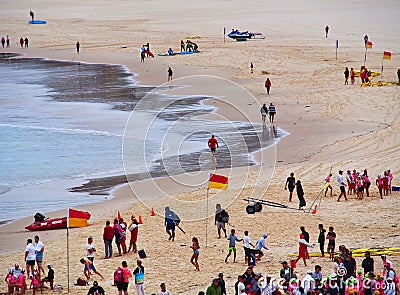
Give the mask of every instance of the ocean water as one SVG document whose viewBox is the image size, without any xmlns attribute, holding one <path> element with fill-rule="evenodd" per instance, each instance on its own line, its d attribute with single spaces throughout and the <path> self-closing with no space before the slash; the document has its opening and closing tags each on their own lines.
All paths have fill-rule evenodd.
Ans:
<svg viewBox="0 0 400 295">
<path fill-rule="evenodd" d="M 88 64 L 37 59 L 13 58 L 0 55 L 0 143 L 0 223 L 25 216 L 32 216 L 37 212 L 43 213 L 80 205 L 103 201 L 106 195 L 87 192 L 71 192 L 68 188 L 77 187 L 93 179 L 101 183 L 103 178 L 125 174 L 123 150 L 125 146 L 125 156 L 129 157 L 129 180 L 142 179 L 145 171 L 156 176 L 202 170 L 207 143 L 211 130 L 225 139 L 220 141 L 218 168 L 253 165 L 257 164 L 252 157 L 252 153 L 274 143 L 276 139 L 285 135 L 284 130 L 264 128 L 259 124 L 197 120 L 196 116 L 215 111 L 215 108 L 203 104 L 204 97 L 174 97 L 156 96 L 148 103 L 153 107 L 135 110 L 134 131 L 129 133 L 129 144 L 124 146 L 124 131 L 131 113 L 137 103 L 151 88 L 139 87 L 125 67 L 117 65 Z M 160 101 L 169 99 L 173 102 L 160 113 L 156 106 Z M 151 127 L 143 134 L 140 124 L 151 120 Z M 240 145 L 235 142 L 245 142 Z"/>
</svg>

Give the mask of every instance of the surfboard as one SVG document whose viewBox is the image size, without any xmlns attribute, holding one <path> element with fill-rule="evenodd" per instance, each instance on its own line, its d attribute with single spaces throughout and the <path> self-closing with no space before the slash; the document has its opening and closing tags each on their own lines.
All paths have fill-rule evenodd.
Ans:
<svg viewBox="0 0 400 295">
<path fill-rule="evenodd" d="M 380 73 L 378 72 L 371 72 L 371 76 L 373 77 L 380 76 Z M 356 72 L 355 75 L 355 77 L 360 77 L 360 72 Z"/>
<path fill-rule="evenodd" d="M 152 54 L 149 50 L 145 50 L 145 53 L 149 56 L 154 58 L 153 52 Z"/>
<path fill-rule="evenodd" d="M 31 24 L 47 24 L 47 21 L 43 20 L 32 20 L 27 23 Z"/>
</svg>

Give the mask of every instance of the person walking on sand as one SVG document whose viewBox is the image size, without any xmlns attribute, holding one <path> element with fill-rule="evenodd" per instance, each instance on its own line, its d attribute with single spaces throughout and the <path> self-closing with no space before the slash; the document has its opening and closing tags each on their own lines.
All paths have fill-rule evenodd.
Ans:
<svg viewBox="0 0 400 295">
<path fill-rule="evenodd" d="M 271 83 L 270 79 L 268 77 L 265 82 L 265 86 L 268 96 L 270 93 L 270 89 L 272 84 Z"/>
<path fill-rule="evenodd" d="M 192 239 L 192 244 L 190 247 L 193 251 L 190 262 L 195 266 L 195 270 L 200 272 L 198 260 L 199 254 L 199 247 L 200 249 L 198 238 L 194 237 Z"/>
<path fill-rule="evenodd" d="M 1 40 L 2 48 L 6 47 L 5 46 L 5 42 L 6 42 L 4 37 L 2 37 Z"/>
<path fill-rule="evenodd" d="M 333 196 L 332 193 L 333 190 L 330 182 L 331 181 L 332 173 L 328 173 L 330 174 L 326 177 L 325 182 L 325 192 L 324 196 L 326 197 L 328 190 L 329 188 L 330 190 L 330 194 L 331 198 Z"/>
<path fill-rule="evenodd" d="M 268 106 L 269 116 L 269 120 L 272 125 L 274 122 L 274 117 L 276 113 L 276 109 L 273 103 L 270 103 L 269 108 Z"/>
<path fill-rule="evenodd" d="M 137 267 L 134 271 L 135 281 L 135 285 L 137 292 L 138 295 L 146 295 L 144 288 L 144 268 L 141 260 L 137 260 Z"/>
<path fill-rule="evenodd" d="M 105 278 L 96 270 L 96 269 L 92 261 L 88 259 L 81 258 L 80 261 L 80 263 L 84 265 L 84 274 L 89 282 L 91 275 L 91 271 L 98 275 L 103 279 Z"/>
<path fill-rule="evenodd" d="M 80 43 L 78 40 L 76 43 L 76 50 L 79 55 L 80 49 Z"/>
<path fill-rule="evenodd" d="M 299 251 L 298 256 L 295 262 L 295 265 L 302 257 L 303 259 L 304 265 L 307 266 L 306 262 L 307 256 L 307 247 L 313 247 L 313 245 L 309 243 L 304 239 L 304 235 L 302 234 L 300 234 L 300 239 L 298 240 L 299 244 Z"/>
<path fill-rule="evenodd" d="M 218 142 L 216 138 L 215 138 L 213 134 L 210 139 L 208 141 L 208 147 L 210 148 L 212 155 L 212 161 L 214 164 L 215 158 L 216 147 L 217 148 L 219 148 Z"/>
<path fill-rule="evenodd" d="M 29 44 L 29 41 L 27 37 L 24 39 L 25 48 L 28 48 Z"/>
<path fill-rule="evenodd" d="M 266 117 L 268 114 L 268 108 L 265 103 L 264 103 L 262 107 L 260 109 L 261 114 L 262 118 L 262 121 L 264 125 L 266 122 Z"/>
<path fill-rule="evenodd" d="M 10 38 L 8 34 L 6 37 L 6 47 L 9 48 L 10 46 Z"/>
<path fill-rule="evenodd" d="M 340 202 L 341 197 L 344 196 L 344 197 L 346 201 L 349 199 L 347 199 L 345 187 L 347 185 L 344 183 L 343 174 L 342 176 L 343 172 L 342 170 L 339 170 L 338 174 L 337 181 L 339 184 L 340 190 L 341 192 L 339 196 L 337 201 Z"/>
<path fill-rule="evenodd" d="M 306 207 L 306 202 L 304 198 L 304 193 L 301 182 L 300 180 L 297 180 L 296 185 L 296 190 L 299 201 L 299 209 L 304 210 L 305 205 Z"/>
<path fill-rule="evenodd" d="M 296 181 L 295 180 L 294 174 L 295 173 L 291 172 L 289 177 L 287 179 L 285 185 L 285 190 L 289 190 L 289 202 L 292 202 L 292 197 L 295 186 Z"/>
<path fill-rule="evenodd" d="M 326 39 L 328 36 L 329 28 L 328 24 L 327 26 L 326 24 L 325 31 Z"/>
<path fill-rule="evenodd" d="M 20 40 L 20 44 L 21 48 L 23 48 L 24 42 L 24 40 L 21 36 Z"/>
<path fill-rule="evenodd" d="M 230 256 L 233 251 L 234 259 L 233 257 L 233 262 L 236 263 L 236 241 L 240 242 L 243 239 L 239 239 L 235 234 L 235 229 L 231 229 L 231 232 L 228 237 L 227 240 L 229 240 L 228 250 L 228 254 L 225 259 L 225 263 L 228 263 L 228 259 Z"/>
<path fill-rule="evenodd" d="M 253 73 L 254 66 L 252 62 L 250 64 L 251 73 Z"/>
<path fill-rule="evenodd" d="M 171 68 L 172 67 L 168 67 L 168 71 L 167 69 L 168 75 L 168 81 L 172 80 L 170 81 L 172 81 L 173 77 L 173 72 Z"/>
<path fill-rule="evenodd" d="M 343 84 L 348 85 L 348 80 L 350 72 L 349 73 L 348 67 L 345 67 L 344 75 L 345 77 L 345 83 Z"/>
<path fill-rule="evenodd" d="M 227 238 L 226 229 L 226 223 L 228 222 L 229 218 L 229 214 L 223 209 L 222 209 L 220 204 L 216 204 L 215 221 L 215 225 L 217 226 L 218 238 L 219 240 L 221 237 L 221 229 L 224 233 L 225 238 Z"/>
<path fill-rule="evenodd" d="M 166 206 L 165 209 L 165 221 L 166 231 L 169 236 L 169 239 L 167 240 L 171 240 L 174 241 L 175 237 L 175 229 L 176 225 L 179 225 L 180 221 L 180 219 L 177 214 L 173 211 L 171 210 L 169 206 Z"/>
<path fill-rule="evenodd" d="M 34 13 L 31 9 L 29 13 L 30 15 L 32 23 L 34 20 Z"/>
<path fill-rule="evenodd" d="M 351 68 L 350 73 L 351 85 L 354 85 L 355 81 L 355 76 L 356 72 L 355 72 L 354 68 Z"/>
</svg>

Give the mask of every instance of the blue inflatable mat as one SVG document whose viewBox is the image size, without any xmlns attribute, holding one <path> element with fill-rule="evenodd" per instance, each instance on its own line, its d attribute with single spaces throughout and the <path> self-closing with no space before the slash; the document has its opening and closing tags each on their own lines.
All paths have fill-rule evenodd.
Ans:
<svg viewBox="0 0 400 295">
<path fill-rule="evenodd" d="M 32 20 L 27 23 L 32 24 L 47 24 L 47 21 L 43 20 L 33 20 L 32 22 Z"/>
</svg>

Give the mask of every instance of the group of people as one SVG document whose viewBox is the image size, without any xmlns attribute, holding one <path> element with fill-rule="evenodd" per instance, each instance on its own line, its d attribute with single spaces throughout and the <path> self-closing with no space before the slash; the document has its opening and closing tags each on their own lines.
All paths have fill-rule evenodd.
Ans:
<svg viewBox="0 0 400 295">
<path fill-rule="evenodd" d="M 267 123 L 266 122 L 266 117 L 269 116 L 269 120 L 270 124 L 273 124 L 274 122 L 274 118 L 276 113 L 276 109 L 274 104 L 271 102 L 269 106 L 268 106 L 264 103 L 262 107 L 260 109 L 263 124 Z"/>
<path fill-rule="evenodd" d="M 296 187 L 296 191 L 299 201 L 299 205 L 298 209 L 303 210 L 306 205 L 306 201 L 304 197 L 304 192 L 301 181 L 299 180 L 296 181 L 295 177 L 293 172 L 291 172 L 285 183 L 285 190 L 289 190 L 289 202 L 292 202 L 293 192 Z"/>
<path fill-rule="evenodd" d="M 198 45 L 190 40 L 187 40 L 186 43 L 186 49 L 185 46 L 185 42 L 182 40 L 181 39 L 180 46 L 180 51 L 182 52 L 186 51 L 187 52 L 197 52 L 198 50 Z"/>
<path fill-rule="evenodd" d="M 20 44 L 21 48 L 26 47 L 24 48 L 28 48 L 29 44 L 29 41 L 27 37 L 25 37 L 25 39 L 22 37 L 21 36 L 19 43 L 20 41 Z"/>
<path fill-rule="evenodd" d="M 339 170 L 337 179 L 341 192 L 339 196 L 338 201 L 340 200 L 343 195 L 346 201 L 347 199 L 347 195 L 356 194 L 358 200 L 363 200 L 365 194 L 368 198 L 370 195 L 370 191 L 371 181 L 367 169 L 364 169 L 363 173 L 358 172 L 355 168 L 353 171 L 347 170 L 346 177 L 346 184 L 345 182 L 342 170 Z M 378 174 L 375 183 L 378 189 L 381 199 L 386 196 L 391 192 L 392 183 L 393 179 L 393 175 L 389 169 L 387 169 L 382 174 Z M 346 195 L 346 186 L 348 187 Z"/>
<path fill-rule="evenodd" d="M 3 36 L 1 39 L 1 43 L 3 48 L 6 46 L 8 49 L 10 46 L 10 38 L 8 34 L 5 39 Z"/>
<path fill-rule="evenodd" d="M 44 245 L 37 234 L 34 238 L 34 243 L 31 238 L 27 239 L 24 257 L 26 268 L 26 277 L 25 274 L 25 270 L 20 267 L 19 263 L 15 263 L 9 270 L 5 280 L 8 286 L 8 294 L 13 294 L 14 290 L 19 292 L 19 294 L 25 294 L 27 287 L 27 279 L 31 280 L 30 287 L 33 291 L 33 295 L 38 288 L 47 288 L 44 283 L 50 283 L 51 290 L 53 290 L 54 275 L 54 271 L 51 264 L 47 265 L 48 272 L 46 277 L 44 266 L 43 268 L 44 249 Z"/>
</svg>

